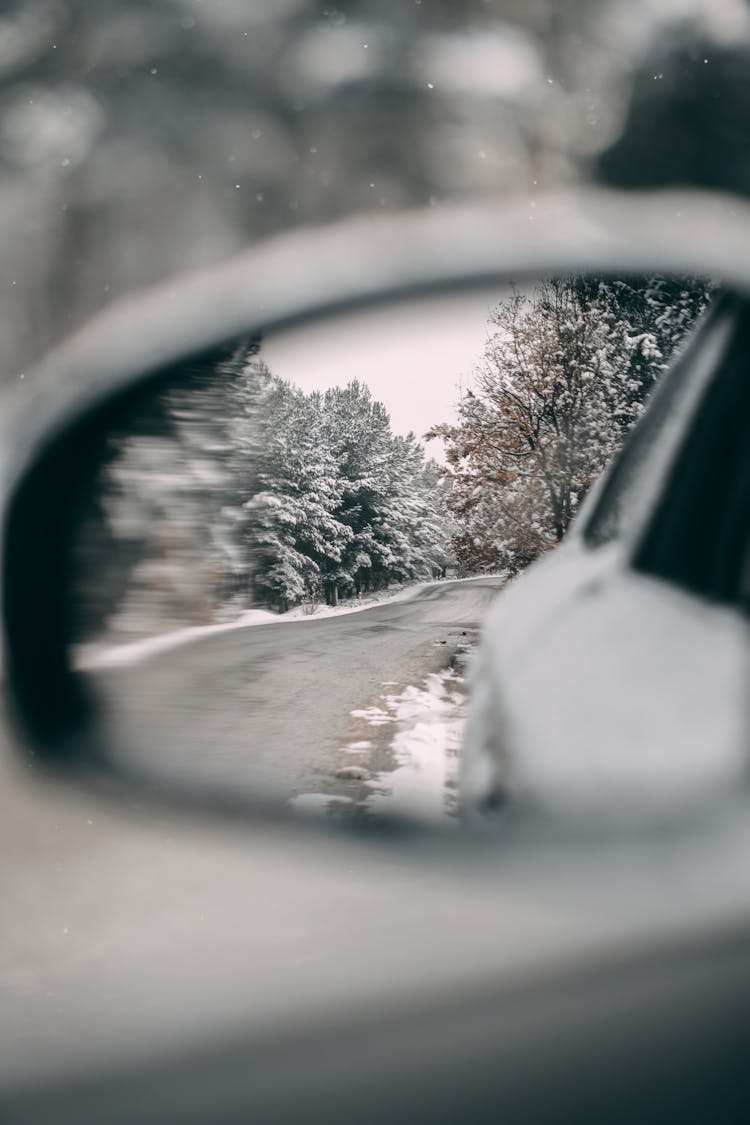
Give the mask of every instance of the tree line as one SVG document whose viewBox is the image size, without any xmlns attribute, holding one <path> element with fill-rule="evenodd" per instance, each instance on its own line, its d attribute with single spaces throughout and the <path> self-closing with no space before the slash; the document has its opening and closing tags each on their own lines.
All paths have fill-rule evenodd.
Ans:
<svg viewBox="0 0 750 1125">
<path fill-rule="evenodd" d="M 324 391 L 305 392 L 271 372 L 263 358 L 261 341 L 256 338 L 188 364 L 155 393 L 152 389 L 134 404 L 98 453 L 98 480 L 75 547 L 82 583 L 76 594 L 85 635 L 107 620 L 116 632 L 141 632 L 185 622 L 211 622 L 218 615 L 261 606 L 281 613 L 302 603 L 336 605 L 339 599 L 441 575 L 451 560 L 450 539 L 455 526 L 446 502 L 449 486 L 414 434 L 394 434 L 387 410 L 360 380 Z"/>
<path fill-rule="evenodd" d="M 562 277 L 512 291 L 491 311 L 487 343 L 470 387 L 460 399 L 457 422 L 435 426 L 426 437 L 442 437 L 446 450 L 445 480 L 450 484 L 447 503 L 457 522 L 452 547 L 464 571 L 499 570 L 514 575 L 561 540 L 596 477 L 613 457 L 643 409 L 651 389 L 707 303 L 712 288 L 704 282 L 653 277 L 620 281 L 594 277 Z"/>
<path fill-rule="evenodd" d="M 236 489 L 233 540 L 241 546 L 254 602 L 283 610 L 302 601 L 324 600 L 332 606 L 339 598 L 438 575 L 447 564 L 452 521 L 446 504 L 448 486 L 413 433 L 402 436 L 393 433 L 388 412 L 364 383 L 354 379 L 343 387 L 306 393 L 271 373 L 259 354 L 244 356 L 234 376 L 240 407 L 231 426 L 232 478 Z"/>
<path fill-rule="evenodd" d="M 415 434 L 395 435 L 386 409 L 361 381 L 308 394 L 272 373 L 258 337 L 195 361 L 134 407 L 100 453 L 99 485 L 76 549 L 86 553 L 85 618 L 103 620 L 130 605 L 147 621 L 171 606 L 171 621 L 211 621 L 218 612 L 261 606 L 281 612 L 301 603 L 328 602 L 405 582 L 440 576 L 451 565 L 464 575 L 490 570 L 514 575 L 561 540 L 590 487 L 640 415 L 651 388 L 707 303 L 711 287 L 694 281 L 564 277 L 509 291 L 490 312 L 486 344 L 469 387 L 459 399 L 456 422 L 434 426 L 424 437 L 443 439 L 446 463 L 430 461 Z"/>
</svg>

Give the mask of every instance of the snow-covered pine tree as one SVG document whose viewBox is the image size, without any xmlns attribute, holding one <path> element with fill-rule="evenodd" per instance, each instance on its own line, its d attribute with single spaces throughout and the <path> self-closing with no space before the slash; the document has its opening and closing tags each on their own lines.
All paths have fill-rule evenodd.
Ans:
<svg viewBox="0 0 750 1125">
<path fill-rule="evenodd" d="M 351 536 L 339 563 L 328 570 L 325 582 L 326 599 L 334 603 L 340 594 L 376 588 L 388 581 L 388 555 L 383 534 L 382 508 L 388 494 L 391 435 L 389 416 L 383 405 L 373 400 L 370 390 L 361 382 L 354 380 L 344 388 L 336 387 L 324 392 L 323 405 L 327 440 L 338 465 L 341 499 L 336 512 L 336 518 L 350 529 Z"/>
<path fill-rule="evenodd" d="M 336 461 L 326 438 L 321 395 L 305 396 L 301 391 L 264 371 L 265 383 L 256 403 L 252 443 L 240 450 L 251 485 L 244 500 L 243 540 L 249 557 L 255 600 L 282 611 L 305 599 L 319 598 L 326 574 L 340 563 L 342 551 L 351 537 L 351 530 L 335 517 L 342 496 Z"/>
<path fill-rule="evenodd" d="M 388 414 L 363 383 L 354 380 L 345 387 L 327 390 L 323 402 L 327 437 L 337 462 L 342 492 L 337 518 L 351 530 L 351 539 L 344 549 L 340 563 L 329 570 L 327 597 L 333 601 L 339 593 L 361 592 L 381 588 L 395 581 L 407 581 L 428 577 L 447 564 L 450 516 L 445 505 L 445 490 L 435 486 L 435 472 L 427 468 L 423 449 L 413 434 L 402 436 L 393 435 Z"/>
</svg>

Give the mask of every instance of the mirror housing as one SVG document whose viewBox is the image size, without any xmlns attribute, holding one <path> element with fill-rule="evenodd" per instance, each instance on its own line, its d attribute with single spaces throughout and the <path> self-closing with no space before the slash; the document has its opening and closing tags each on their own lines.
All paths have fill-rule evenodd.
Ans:
<svg viewBox="0 0 750 1125">
<path fill-rule="evenodd" d="M 207 358 L 236 335 L 280 331 L 389 301 L 476 289 L 551 273 L 592 271 L 644 272 L 650 270 L 718 277 L 742 293 L 750 288 L 750 207 L 711 193 L 685 192 L 638 196 L 605 191 L 587 191 L 518 201 L 500 208 L 437 209 L 394 217 L 369 218 L 277 239 L 227 264 L 181 280 L 109 310 L 48 359 L 25 382 L 6 439 L 6 502 L 3 524 L 3 619 L 7 691 L 26 746 L 30 744 L 38 761 L 63 772 L 102 765 L 92 736 L 90 702 L 67 658 L 66 546 L 72 515 L 92 468 L 92 456 L 104 430 L 139 396 L 169 382 L 188 359 Z"/>
</svg>

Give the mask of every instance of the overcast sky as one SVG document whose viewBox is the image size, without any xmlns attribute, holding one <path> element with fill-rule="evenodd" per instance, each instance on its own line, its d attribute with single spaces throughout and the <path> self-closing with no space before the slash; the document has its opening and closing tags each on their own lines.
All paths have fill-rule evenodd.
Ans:
<svg viewBox="0 0 750 1125">
<path fill-rule="evenodd" d="M 377 400 L 383 402 L 390 413 L 394 432 L 401 435 L 413 430 L 420 438 L 435 423 L 455 420 L 455 409 L 461 387 L 469 386 L 473 369 L 481 357 L 487 334 L 488 310 L 498 303 L 500 293 L 482 291 L 468 294 L 399 304 L 379 311 L 351 315 L 264 339 L 263 355 L 272 372 L 307 391 L 345 385 L 355 378 L 368 385 Z M 437 457 L 441 452 L 433 442 L 428 452 Z"/>
</svg>

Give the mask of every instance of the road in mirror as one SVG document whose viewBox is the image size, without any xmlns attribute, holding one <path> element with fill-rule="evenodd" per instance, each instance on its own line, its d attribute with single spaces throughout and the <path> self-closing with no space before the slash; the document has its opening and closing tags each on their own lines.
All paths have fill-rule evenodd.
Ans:
<svg viewBox="0 0 750 1125">
<path fill-rule="evenodd" d="M 560 541 L 594 479 L 615 453 L 668 360 L 705 304 L 706 286 L 671 280 L 568 277 L 397 304 L 323 321 L 282 334 L 248 337 L 190 363 L 125 409 L 101 442 L 95 476 L 74 535 L 72 663 L 85 675 L 98 705 L 103 741 L 124 764 L 162 782 L 196 785 L 231 798 L 257 797 L 355 822 L 394 814 L 455 825 L 461 818 L 461 746 L 469 693 L 467 673 L 483 616 L 506 582 Z"/>
</svg>

